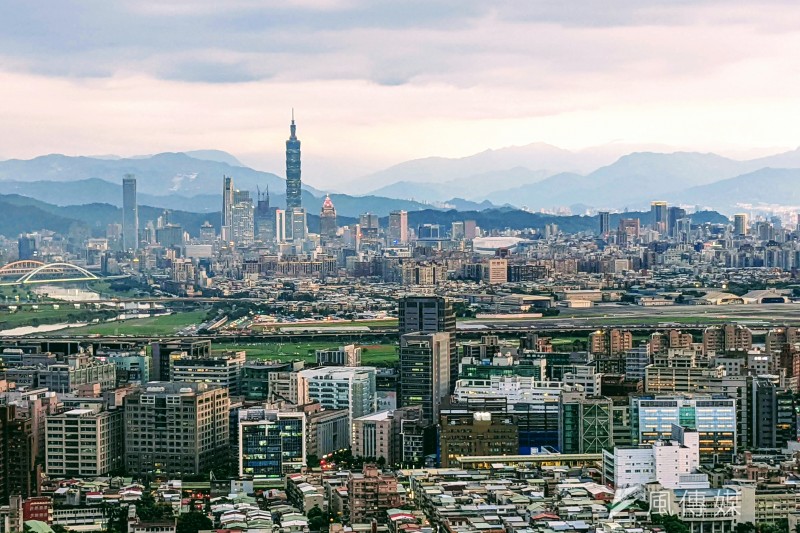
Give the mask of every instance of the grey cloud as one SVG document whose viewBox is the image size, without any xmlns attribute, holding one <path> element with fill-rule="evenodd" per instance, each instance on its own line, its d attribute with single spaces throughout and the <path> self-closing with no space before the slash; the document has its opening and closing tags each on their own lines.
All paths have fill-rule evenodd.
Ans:
<svg viewBox="0 0 800 533">
<path fill-rule="evenodd" d="M 669 59 L 669 50 L 658 50 L 658 43 L 619 43 L 609 34 L 598 33 L 618 27 L 664 26 L 696 23 L 700 7 L 719 8 L 722 17 L 727 7 L 752 5 L 744 0 L 582 0 L 513 0 L 492 3 L 475 0 L 406 0 L 394 3 L 371 0 L 301 2 L 219 1 L 150 1 L 64 0 L 56 2 L 11 0 L 0 3 L 0 53 L 11 59 L 8 67 L 51 76 L 82 77 L 110 76 L 119 71 L 144 73 L 165 79 L 193 82 L 244 82 L 266 79 L 304 80 L 325 79 L 364 79 L 382 85 L 400 85 L 420 80 L 466 86 L 490 82 L 499 72 L 507 75 L 505 83 L 530 85 L 545 84 L 550 76 L 563 72 L 593 73 L 605 70 L 616 71 L 651 57 L 654 50 L 666 53 L 666 59 L 652 63 L 653 68 L 701 71 L 719 58 L 707 58 L 702 49 L 676 67 Z"/>
</svg>

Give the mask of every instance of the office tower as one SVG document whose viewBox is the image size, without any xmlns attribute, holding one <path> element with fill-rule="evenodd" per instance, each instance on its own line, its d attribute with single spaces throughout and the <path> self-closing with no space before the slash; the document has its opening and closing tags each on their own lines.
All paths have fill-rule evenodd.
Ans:
<svg viewBox="0 0 800 533">
<path fill-rule="evenodd" d="M 278 244 L 285 243 L 287 240 L 287 229 L 286 210 L 276 209 L 275 212 L 275 242 Z"/>
<path fill-rule="evenodd" d="M 458 366 L 459 360 L 456 347 L 456 318 L 451 301 L 439 296 L 409 296 L 400 300 L 398 310 L 400 335 L 419 332 L 424 333 L 445 332 L 450 333 L 450 351 L 449 392 L 454 391 L 456 382 L 458 378 Z"/>
<path fill-rule="evenodd" d="M 373 240 L 377 239 L 379 232 L 379 218 L 377 214 L 369 213 L 362 213 L 359 218 L 359 225 L 361 229 L 362 239 Z"/>
<path fill-rule="evenodd" d="M 400 367 L 400 406 L 405 407 L 416 405 L 422 406 L 423 416 L 428 423 L 436 424 L 441 404 L 450 392 L 451 334 L 446 332 L 401 334 L 399 351 Z"/>
<path fill-rule="evenodd" d="M 613 403 L 611 399 L 599 396 L 587 396 L 584 392 L 565 391 L 560 395 L 559 408 L 559 450 L 563 453 L 600 453 L 605 449 L 610 449 L 614 447 L 613 434 Z"/>
<path fill-rule="evenodd" d="M 442 237 L 442 233 L 443 233 L 439 224 L 426 224 L 418 225 L 417 232 L 417 236 L 418 240 L 440 240 Z"/>
<path fill-rule="evenodd" d="M 451 223 L 451 240 L 458 241 L 465 239 L 465 229 L 463 221 L 455 221 Z"/>
<path fill-rule="evenodd" d="M 488 260 L 486 272 L 486 278 L 489 284 L 493 285 L 500 284 L 504 284 L 508 282 L 508 260 L 503 258 L 493 258 Z"/>
<path fill-rule="evenodd" d="M 651 202 L 651 214 L 652 228 L 663 235 L 667 232 L 667 203 L 662 201 Z"/>
<path fill-rule="evenodd" d="M 347 409 L 350 418 L 348 427 L 352 428 L 353 419 L 375 412 L 377 408 L 376 371 L 375 367 L 321 367 L 302 370 L 297 373 L 297 404 L 305 404 L 315 401 L 320 403 L 325 409 Z"/>
<path fill-rule="evenodd" d="M 620 218 L 618 226 L 618 230 L 617 243 L 624 245 L 629 244 L 639 238 L 640 228 L 640 223 L 639 219 L 630 219 Z"/>
<path fill-rule="evenodd" d="M 181 340 L 161 341 L 152 342 L 150 345 L 153 363 L 153 371 L 151 374 L 153 381 L 168 381 L 171 379 L 172 363 L 174 359 L 183 355 L 188 355 L 200 358 L 210 356 L 211 350 L 211 340 L 201 340 L 179 339 Z"/>
<path fill-rule="evenodd" d="M 230 227 L 230 240 L 238 246 L 247 246 L 253 243 L 255 234 L 254 227 L 254 210 L 252 201 L 249 191 L 245 191 L 235 190 L 233 198 L 233 204 L 231 208 Z"/>
<path fill-rule="evenodd" d="M 307 237 L 308 232 L 307 227 L 307 219 L 305 210 L 299 207 L 291 209 L 290 229 L 291 233 L 290 237 L 292 241 L 297 242 L 304 241 Z"/>
<path fill-rule="evenodd" d="M 165 248 L 181 247 L 184 242 L 184 230 L 180 225 L 174 224 L 169 224 L 161 228 L 156 229 L 156 242 Z"/>
<path fill-rule="evenodd" d="M 751 392 L 752 426 L 753 430 L 752 445 L 758 448 L 773 448 L 785 446 L 785 442 L 777 444 L 777 397 L 775 384 L 765 377 L 755 377 L 752 382 Z"/>
<path fill-rule="evenodd" d="M 127 174 L 123 179 L 123 203 L 122 222 L 123 250 L 128 251 L 134 251 L 138 249 L 138 213 L 136 183 L 136 179 L 132 174 Z"/>
<path fill-rule="evenodd" d="M 241 396 L 241 376 L 246 358 L 246 351 L 227 351 L 220 354 L 197 356 L 182 354 L 175 357 L 171 360 L 171 368 L 170 381 L 206 383 L 213 386 L 228 389 L 230 396 Z"/>
<path fill-rule="evenodd" d="M 388 239 L 388 243 L 390 246 L 408 243 L 408 211 L 398 210 L 390 212 L 389 216 Z"/>
<path fill-rule="evenodd" d="M 230 452 L 229 439 L 229 397 L 227 389 L 210 387 L 206 383 L 151 382 L 144 389 L 128 395 L 124 399 L 125 435 L 125 463 L 128 474 L 136 476 L 151 475 L 190 475 L 206 473 L 219 464 L 226 462 Z"/>
<path fill-rule="evenodd" d="M 672 206 L 667 209 L 667 216 L 666 231 L 670 237 L 676 237 L 678 228 L 677 226 L 679 220 L 686 218 L 686 210 L 679 207 Z"/>
<path fill-rule="evenodd" d="M 0 503 L 8 502 L 10 496 L 18 495 L 24 498 L 29 497 L 37 492 L 37 481 L 35 471 L 35 456 L 33 423 L 31 418 L 26 416 L 14 405 L 2 405 L 0 409 Z"/>
<path fill-rule="evenodd" d="M 350 419 L 347 410 L 341 410 L 323 409 L 319 403 L 314 402 L 309 404 L 298 406 L 298 410 L 303 412 L 306 417 L 306 454 L 320 457 L 350 446 L 352 429 L 349 423 Z"/>
<path fill-rule="evenodd" d="M 471 240 L 479 236 L 478 228 L 475 220 L 465 220 L 464 223 L 465 235 L 465 239 Z"/>
<path fill-rule="evenodd" d="M 377 460 L 382 457 L 387 464 L 392 464 L 392 430 L 393 426 L 392 411 L 385 410 L 376 413 L 370 414 L 354 419 L 353 424 L 352 452 L 354 456 L 373 458 Z"/>
<path fill-rule="evenodd" d="M 323 239 L 331 239 L 335 237 L 338 229 L 336 215 L 336 211 L 332 201 L 331 201 L 330 196 L 327 195 L 322 205 L 320 215 L 320 234 Z"/>
<path fill-rule="evenodd" d="M 657 441 L 650 445 L 630 446 L 615 446 L 613 450 L 603 450 L 603 472 L 605 484 L 616 489 L 620 489 L 657 482 L 664 487 L 672 489 L 679 488 L 682 480 L 692 475 L 691 481 L 697 481 L 695 473 L 700 466 L 699 453 L 699 434 L 694 430 L 673 425 L 671 436 L 667 439 Z"/>
<path fill-rule="evenodd" d="M 18 242 L 18 260 L 26 260 L 37 259 L 38 255 L 36 237 L 33 235 L 24 235 L 19 237 Z"/>
<path fill-rule="evenodd" d="M 700 443 L 700 463 L 705 464 L 714 464 L 732 462 L 737 450 L 737 400 L 723 395 L 698 395 L 690 396 L 676 395 L 638 396 L 630 398 L 630 412 L 632 439 L 634 444 L 648 444 L 670 436 L 673 424 L 698 431 Z"/>
<path fill-rule="evenodd" d="M 200 239 L 201 243 L 206 244 L 212 244 L 216 239 L 216 233 L 213 225 L 207 221 L 203 223 L 200 229 Z"/>
<path fill-rule="evenodd" d="M 610 232 L 610 213 L 607 211 L 601 211 L 598 213 L 599 219 L 599 232 L 601 236 L 607 236 Z"/>
<path fill-rule="evenodd" d="M 293 110 L 290 128 L 290 137 L 286 142 L 286 210 L 290 211 L 295 208 L 299 208 L 302 206 L 301 189 L 301 143 L 296 136 L 296 128 Z"/>
<path fill-rule="evenodd" d="M 339 348 L 322 349 L 316 350 L 316 355 L 317 365 L 322 366 L 339 366 L 356 367 L 361 366 L 362 348 L 353 344 L 351 344 L 338 347 Z"/>
<path fill-rule="evenodd" d="M 453 408 L 442 410 L 440 418 L 440 446 L 441 468 L 459 467 L 458 456 L 491 456 L 514 455 L 519 453 L 518 439 L 518 428 L 511 414 L 486 412 L 474 412 L 468 409 Z"/>
<path fill-rule="evenodd" d="M 303 412 L 287 412 L 256 407 L 240 410 L 238 414 L 238 430 L 236 438 L 238 442 L 238 475 L 259 479 L 283 479 L 286 475 L 299 472 L 306 463 L 306 418 Z"/>
<path fill-rule="evenodd" d="M 255 239 L 262 243 L 270 243 L 275 241 L 275 222 L 274 209 L 270 207 L 270 203 L 269 188 L 264 192 L 257 190 L 257 202 L 254 219 L 255 227 Z"/>
<path fill-rule="evenodd" d="M 734 214 L 734 234 L 740 236 L 747 235 L 748 231 L 748 215 L 743 213 L 739 214 Z"/>
<path fill-rule="evenodd" d="M 234 189 L 233 178 L 225 176 L 223 178 L 223 200 L 221 220 L 221 237 L 223 241 L 231 241 L 232 209 L 234 202 Z"/>
<path fill-rule="evenodd" d="M 95 405 L 91 408 L 73 409 L 57 415 L 48 416 L 46 422 L 46 473 L 51 476 L 93 478 L 118 471 L 123 465 L 123 412 L 118 409 L 104 411 L 100 405 Z"/>
</svg>

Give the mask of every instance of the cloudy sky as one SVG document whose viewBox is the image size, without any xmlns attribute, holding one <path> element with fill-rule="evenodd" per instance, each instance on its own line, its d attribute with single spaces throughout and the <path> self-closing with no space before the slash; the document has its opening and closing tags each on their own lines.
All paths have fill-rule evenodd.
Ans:
<svg viewBox="0 0 800 533">
<path fill-rule="evenodd" d="M 282 153 L 291 108 L 295 107 L 304 151 L 304 179 L 314 185 L 330 185 L 406 159 L 431 155 L 462 156 L 486 149 L 541 141 L 572 149 L 613 142 L 654 143 L 734 154 L 800 146 L 800 4 L 794 1 L 682 0 L 527 0 L 500 2 L 461 0 L 79 0 L 5 0 L 0 3 L 0 158 L 28 158 L 47 153 L 124 155 L 209 148 L 227 150 L 254 167 L 282 174 Z"/>
</svg>

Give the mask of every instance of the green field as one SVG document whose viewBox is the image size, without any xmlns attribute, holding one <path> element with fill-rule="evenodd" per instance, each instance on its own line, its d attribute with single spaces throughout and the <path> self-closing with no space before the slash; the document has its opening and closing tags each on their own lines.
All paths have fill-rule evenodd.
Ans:
<svg viewBox="0 0 800 533">
<path fill-rule="evenodd" d="M 108 318 L 107 312 L 84 309 L 75 309 L 73 305 L 63 302 L 58 304 L 60 309 L 54 309 L 52 304 L 39 304 L 39 309 L 33 310 L 29 304 L 25 304 L 23 309 L 12 312 L 4 311 L 0 312 L 0 331 L 18 327 L 32 327 L 49 324 L 88 322 L 93 319 L 100 318 Z"/>
<path fill-rule="evenodd" d="M 265 359 L 285 361 L 300 359 L 310 363 L 315 361 L 315 351 L 319 349 L 334 348 L 340 345 L 334 342 L 269 343 L 226 343 L 218 342 L 212 344 L 212 350 L 243 350 L 247 352 L 248 359 Z M 362 365 L 391 366 L 397 359 L 395 344 L 381 344 L 379 345 L 362 345 Z"/>
<path fill-rule="evenodd" d="M 88 325 L 83 327 L 70 329 L 70 334 L 126 335 L 156 336 L 173 334 L 189 325 L 202 323 L 207 315 L 206 311 L 188 311 L 155 317 L 117 321 Z"/>
</svg>

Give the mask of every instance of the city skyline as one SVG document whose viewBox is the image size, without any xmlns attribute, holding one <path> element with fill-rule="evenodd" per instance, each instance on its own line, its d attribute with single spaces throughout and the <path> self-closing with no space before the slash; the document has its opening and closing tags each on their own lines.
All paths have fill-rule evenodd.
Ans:
<svg viewBox="0 0 800 533">
<path fill-rule="evenodd" d="M 422 7 L 413 3 L 391 9 L 362 2 L 314 1 L 292 6 L 261 5 L 244 2 L 223 9 L 212 4 L 149 3 L 98 5 L 78 10 L 66 2 L 43 13 L 23 4 L 3 8 L 4 66 L 0 71 L 4 127 L 9 133 L 0 158 L 28 158 L 47 153 L 123 155 L 216 148 L 236 154 L 249 166 L 274 171 L 281 168 L 282 152 L 275 141 L 281 138 L 287 108 L 301 108 L 306 142 L 314 153 L 306 159 L 308 184 L 345 182 L 399 161 L 428 156 L 461 157 L 490 148 L 546 142 L 569 149 L 619 142 L 748 155 L 797 147 L 794 125 L 800 113 L 791 44 L 800 38 L 791 22 L 800 17 L 800 8 L 789 4 L 740 2 L 724 11 L 711 1 L 677 6 L 663 2 L 629 3 L 608 12 L 587 2 L 581 8 L 505 3 L 495 7 L 474 3 Z M 80 42 L 64 32 L 62 27 L 78 28 Z M 290 33 L 281 25 L 288 20 L 297 21 Z M 39 32 L 19 31 L 27 27 L 44 28 Z M 771 84 L 762 83 L 764 73 L 769 73 Z"/>
</svg>

